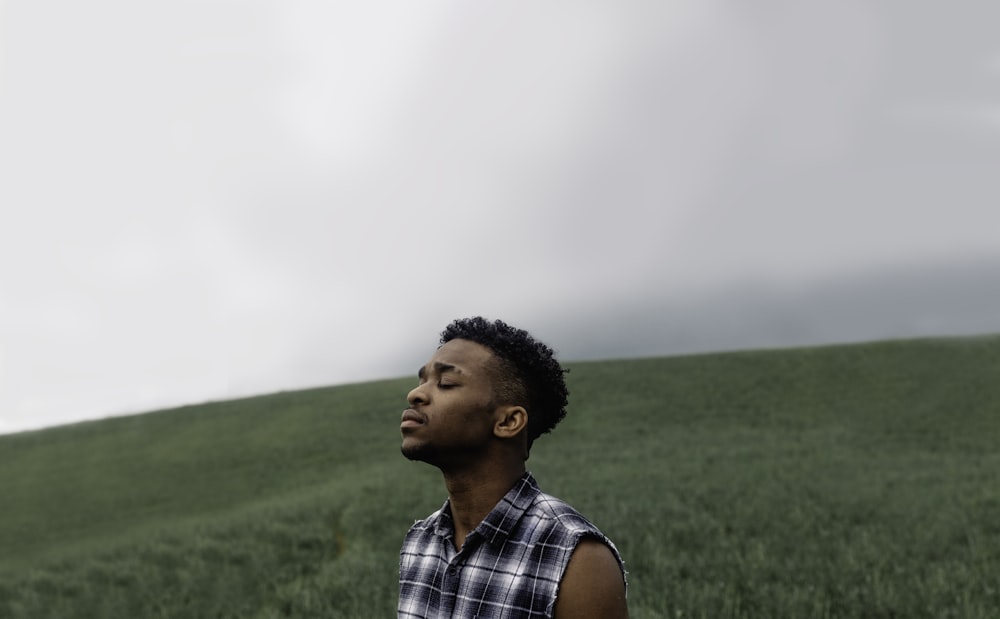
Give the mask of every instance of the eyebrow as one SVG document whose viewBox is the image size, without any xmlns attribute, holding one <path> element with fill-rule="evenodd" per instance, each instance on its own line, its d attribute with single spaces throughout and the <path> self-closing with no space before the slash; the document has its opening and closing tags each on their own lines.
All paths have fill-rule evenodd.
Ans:
<svg viewBox="0 0 1000 619">
<path fill-rule="evenodd" d="M 452 371 L 457 373 L 461 373 L 461 370 L 454 365 L 441 362 L 434 362 L 434 369 L 440 374 L 448 371 Z M 418 378 L 423 379 L 426 375 L 426 370 L 425 366 L 421 366 L 417 373 Z"/>
</svg>

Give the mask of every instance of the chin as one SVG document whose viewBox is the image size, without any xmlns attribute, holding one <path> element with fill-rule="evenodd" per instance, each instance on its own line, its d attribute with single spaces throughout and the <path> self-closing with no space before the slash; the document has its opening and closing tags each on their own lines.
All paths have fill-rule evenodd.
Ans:
<svg viewBox="0 0 1000 619">
<path fill-rule="evenodd" d="M 427 454 L 426 453 L 427 450 L 421 445 L 406 444 L 405 440 L 401 447 L 401 452 L 403 456 L 410 460 L 417 461 L 426 461 Z"/>
</svg>

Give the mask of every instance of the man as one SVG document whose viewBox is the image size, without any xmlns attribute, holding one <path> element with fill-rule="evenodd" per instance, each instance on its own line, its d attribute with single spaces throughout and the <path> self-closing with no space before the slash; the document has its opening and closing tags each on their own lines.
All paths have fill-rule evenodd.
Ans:
<svg viewBox="0 0 1000 619">
<path fill-rule="evenodd" d="M 438 467 L 443 475 L 449 498 L 441 509 L 409 528 L 400 555 L 399 618 L 475 617 L 486 618 L 554 617 L 565 619 L 627 617 L 625 574 L 621 557 L 612 542 L 567 503 L 541 492 L 525 465 L 532 443 L 541 434 L 550 431 L 565 415 L 568 394 L 563 371 L 551 349 L 522 330 L 478 317 L 453 321 L 441 335 L 441 345 L 418 373 L 419 384 L 406 397 L 410 407 L 401 414 L 402 454 Z"/>
</svg>

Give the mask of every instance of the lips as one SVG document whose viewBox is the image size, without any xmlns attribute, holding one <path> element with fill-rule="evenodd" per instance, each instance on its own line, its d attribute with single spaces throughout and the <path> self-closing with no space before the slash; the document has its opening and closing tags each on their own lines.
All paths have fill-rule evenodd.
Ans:
<svg viewBox="0 0 1000 619">
<path fill-rule="evenodd" d="M 400 428 L 412 428 L 424 425 L 427 421 L 413 409 L 406 409 L 402 414 Z"/>
</svg>

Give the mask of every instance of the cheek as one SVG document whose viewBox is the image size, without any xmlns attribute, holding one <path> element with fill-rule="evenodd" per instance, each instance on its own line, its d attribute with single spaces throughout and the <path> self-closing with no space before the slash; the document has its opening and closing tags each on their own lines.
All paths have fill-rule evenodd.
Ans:
<svg viewBox="0 0 1000 619">
<path fill-rule="evenodd" d="M 462 406 L 453 410 L 458 414 L 449 416 L 449 421 L 457 426 L 456 431 L 471 434 L 480 434 L 491 431 L 492 425 L 492 417 L 491 413 L 492 409 L 487 401 L 483 401 L 472 403 L 465 401 Z"/>
<path fill-rule="evenodd" d="M 491 434 L 493 430 L 494 421 L 492 413 L 492 408 L 488 403 L 484 402 L 469 418 L 469 425 L 475 427 L 477 433 L 484 434 Z"/>
</svg>

